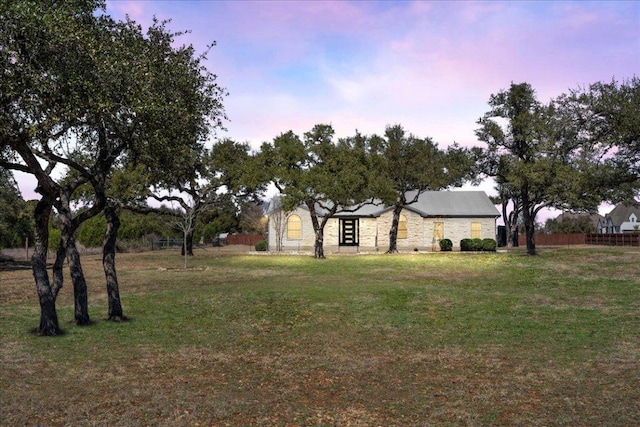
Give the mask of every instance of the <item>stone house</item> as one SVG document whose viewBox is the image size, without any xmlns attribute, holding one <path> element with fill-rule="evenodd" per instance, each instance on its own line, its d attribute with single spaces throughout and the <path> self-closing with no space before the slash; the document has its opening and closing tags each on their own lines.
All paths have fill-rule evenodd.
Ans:
<svg viewBox="0 0 640 427">
<path fill-rule="evenodd" d="M 461 240 L 465 238 L 496 238 L 496 219 L 500 214 L 484 191 L 429 191 L 421 194 L 417 202 L 405 207 L 401 214 L 398 233 L 397 245 L 398 251 L 412 251 L 416 249 L 422 251 L 439 250 L 439 239 L 448 238 L 453 242 L 454 250 L 459 249 Z M 338 213 L 328 220 L 324 230 L 324 250 L 330 252 L 357 252 L 387 251 L 389 244 L 389 233 L 393 217 L 393 207 L 370 204 L 366 205 L 355 211 Z M 268 242 L 270 251 L 277 250 L 279 242 L 283 251 L 313 250 L 315 237 L 308 209 L 302 206 L 284 215 L 280 215 L 277 221 L 275 215 L 269 215 Z"/>
</svg>

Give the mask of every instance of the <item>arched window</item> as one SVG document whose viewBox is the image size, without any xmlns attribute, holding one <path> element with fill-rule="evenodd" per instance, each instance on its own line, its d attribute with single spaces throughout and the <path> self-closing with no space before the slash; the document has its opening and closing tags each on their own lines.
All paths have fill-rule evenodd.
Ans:
<svg viewBox="0 0 640 427">
<path fill-rule="evenodd" d="M 294 214 L 289 216 L 287 220 L 287 239 L 291 239 L 293 240 L 302 238 L 302 225 L 300 216 Z"/>
<path fill-rule="evenodd" d="M 403 215 L 400 215 L 398 226 L 397 238 L 400 239 L 407 239 L 408 237 L 407 217 Z"/>
</svg>

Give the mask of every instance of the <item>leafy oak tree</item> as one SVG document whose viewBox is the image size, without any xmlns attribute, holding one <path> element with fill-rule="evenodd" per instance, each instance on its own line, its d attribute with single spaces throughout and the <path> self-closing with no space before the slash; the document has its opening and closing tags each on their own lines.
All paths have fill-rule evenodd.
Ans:
<svg viewBox="0 0 640 427">
<path fill-rule="evenodd" d="M 462 185 L 464 181 L 473 177 L 475 161 L 472 150 L 465 149 L 454 144 L 445 150 L 440 149 L 430 138 L 418 138 L 405 132 L 402 126 L 396 125 L 386 127 L 384 138 L 378 139 L 376 144 L 372 146 L 377 158 L 378 181 L 385 187 L 384 192 L 379 195 L 385 202 L 393 207 L 393 218 L 391 227 L 389 231 L 389 247 L 387 253 L 397 253 L 397 241 L 398 227 L 401 213 L 404 208 L 418 201 L 420 194 L 430 190 L 438 190 L 449 187 Z"/>
<path fill-rule="evenodd" d="M 211 149 L 195 152 L 191 166 L 184 169 L 178 168 L 158 178 L 154 178 L 153 173 L 144 177 L 150 185 L 149 189 L 138 193 L 136 197 L 144 199 L 152 198 L 160 202 L 168 202 L 176 204 L 174 223 L 184 234 L 183 256 L 193 256 L 193 240 L 196 225 L 200 224 L 199 217 L 215 205 L 238 198 L 248 197 L 255 192 L 260 190 L 260 184 L 252 178 L 256 169 L 249 145 L 245 143 L 239 143 L 230 139 L 225 139 L 215 143 Z M 142 209 L 130 207 L 140 212 L 157 212 L 157 209 L 146 206 Z"/>
<path fill-rule="evenodd" d="M 624 202 L 634 203 L 638 197 L 640 190 L 640 78 L 635 77 L 619 82 L 614 79 L 609 83 L 598 82 L 583 88 L 574 89 L 554 100 L 556 113 L 561 124 L 562 137 L 582 147 L 583 154 L 589 161 L 590 195 L 598 201 L 608 201 L 613 203 Z"/>
<path fill-rule="evenodd" d="M 270 143 L 263 143 L 261 150 L 261 156 L 265 170 L 282 196 L 282 210 L 290 211 L 303 204 L 309 212 L 315 235 L 314 250 L 314 258 L 325 258 L 323 245 L 324 241 L 324 229 L 327 221 L 337 213 L 353 211 L 365 203 L 371 202 L 373 198 L 371 190 L 371 171 L 366 162 L 365 146 L 357 141 L 362 138 L 346 138 L 334 143 L 334 130 L 330 125 L 318 124 L 311 131 L 304 133 L 304 141 L 291 131 L 279 135 Z"/>
<path fill-rule="evenodd" d="M 151 79 L 144 79 L 144 109 L 136 115 L 138 127 L 122 126 L 116 128 L 128 131 L 118 133 L 119 138 L 127 144 L 126 158 L 119 164 L 120 183 L 111 200 L 111 217 L 117 216 L 116 199 L 120 206 L 137 211 L 165 213 L 160 209 L 150 209 L 146 204 L 147 197 L 178 202 L 185 210 L 183 219 L 180 223 L 185 235 L 183 254 L 192 255 L 193 225 L 199 212 L 213 199 L 214 187 L 201 182 L 208 179 L 210 153 L 203 147 L 213 130 L 221 127 L 225 116 L 222 101 L 227 92 L 216 84 L 216 75 L 209 72 L 203 63 L 206 59 L 206 53 L 196 56 L 192 46 L 173 47 L 176 37 L 182 34 L 167 32 L 165 23 L 155 22 L 148 32 L 145 40 L 149 43 L 147 68 L 152 70 Z M 152 188 L 181 192 L 187 198 L 176 196 L 160 196 Z M 123 180 L 129 182 L 124 192 Z M 130 188 L 136 188 L 136 192 L 132 194 Z"/>
<path fill-rule="evenodd" d="M 48 217 L 54 205 L 62 219 L 60 254 L 74 254 L 73 234 L 82 220 L 98 213 L 106 204 L 106 188 L 112 168 L 125 154 L 127 161 L 139 162 L 154 170 L 173 167 L 182 158 L 181 153 L 202 147 L 202 138 L 212 121 L 216 124 L 221 108 L 219 88 L 212 81 L 216 78 L 207 73 L 191 47 L 173 48 L 175 34 L 166 31 L 163 23 L 155 22 L 146 34 L 132 21 L 116 22 L 98 12 L 105 4 L 97 1 L 65 1 L 53 3 L 37 1 L 8 1 L 1 4 L 0 53 L 7 64 L 0 92 L 2 151 L 11 151 L 12 157 L 3 155 L 2 166 L 34 174 L 38 181 L 38 191 L 42 197 L 36 209 L 36 248 L 32 261 L 41 307 L 40 332 L 49 336 L 60 332 L 54 303 L 61 282 L 56 279 L 50 285 L 46 268 L 46 249 L 48 245 Z M 76 190 L 88 184 L 94 190 L 91 207 L 74 216 L 69 207 Z M 53 169 L 62 165 L 69 171 L 64 181 L 57 181 L 52 176 Z M 69 262 L 75 287 L 82 275 L 78 264 Z M 105 268 L 115 267 L 105 256 Z M 80 323 L 89 323 L 84 313 Z M 110 276 L 106 270 L 108 289 Z"/>
<path fill-rule="evenodd" d="M 496 179 L 503 206 L 512 201 L 514 207 L 510 214 L 503 208 L 503 215 L 513 234 L 516 226 L 506 218 L 516 219 L 522 212 L 527 244 L 527 253 L 536 254 L 534 238 L 535 218 L 538 212 L 545 207 L 554 207 L 565 211 L 584 212 L 595 212 L 601 202 L 633 202 L 638 196 L 640 169 L 639 139 L 640 131 L 640 80 L 635 78 L 621 82 L 599 83 L 569 91 L 543 106 L 536 98 L 533 88 L 528 83 L 512 84 L 510 89 L 491 96 L 489 103 L 492 109 L 477 122 L 481 126 L 475 133 L 489 146 L 482 162 L 483 171 Z"/>
<path fill-rule="evenodd" d="M 39 183 L 36 190 L 41 196 L 34 213 L 35 231 L 35 248 L 32 258 L 32 266 L 40 304 L 41 314 L 38 332 L 45 335 L 57 335 L 60 331 L 55 305 L 57 289 L 50 283 L 46 267 L 46 260 L 49 236 L 49 218 L 54 204 L 59 197 L 59 186 L 51 175 L 58 162 L 46 159 L 50 152 L 49 142 L 63 139 L 83 116 L 81 112 L 83 92 L 76 84 L 82 81 L 86 56 L 81 54 L 85 40 L 90 40 L 96 18 L 93 12 L 103 3 L 98 1 L 70 2 L 59 2 L 53 5 L 46 2 L 8 0 L 0 4 L 0 56 L 4 69 L 3 77 L 0 81 L 0 147 L 3 153 L 1 166 L 33 174 Z"/>
<path fill-rule="evenodd" d="M 187 256 L 193 256 L 193 237 L 197 219 L 201 212 L 209 208 L 216 200 L 217 184 L 211 181 L 210 170 L 204 165 L 209 163 L 208 159 L 209 154 L 203 151 L 203 157 L 194 163 L 194 167 L 188 175 L 173 174 L 169 175 L 144 193 L 138 194 L 144 198 L 152 198 L 160 202 L 167 202 L 178 205 L 173 208 L 174 216 L 172 223 L 181 230 L 183 237 L 183 244 L 181 250 L 181 255 L 185 256 L 185 268 Z M 146 207 L 146 212 L 158 212 L 158 208 Z"/>
<path fill-rule="evenodd" d="M 490 110 L 477 122 L 481 127 L 475 131 L 478 138 L 488 144 L 482 164 L 485 173 L 495 178 L 503 193 L 513 200 L 522 213 L 526 238 L 527 254 L 536 255 L 534 238 L 536 216 L 543 208 L 552 207 L 563 210 L 595 211 L 600 202 L 592 180 L 599 170 L 594 167 L 594 154 L 573 135 L 567 133 L 567 121 L 556 103 L 542 104 L 536 98 L 534 89 L 527 83 L 511 84 L 509 91 L 502 91 L 490 97 Z"/>
<path fill-rule="evenodd" d="M 484 170 L 489 176 L 496 177 L 499 185 L 507 192 L 518 198 L 523 213 L 528 254 L 536 254 L 533 236 L 537 212 L 548 204 L 548 190 L 555 178 L 551 173 L 554 154 L 550 147 L 545 107 L 536 98 L 533 88 L 527 83 L 511 85 L 510 89 L 491 96 L 489 103 L 491 110 L 476 122 L 481 126 L 476 132 L 478 139 L 487 143 L 486 157 L 483 164 Z"/>
</svg>

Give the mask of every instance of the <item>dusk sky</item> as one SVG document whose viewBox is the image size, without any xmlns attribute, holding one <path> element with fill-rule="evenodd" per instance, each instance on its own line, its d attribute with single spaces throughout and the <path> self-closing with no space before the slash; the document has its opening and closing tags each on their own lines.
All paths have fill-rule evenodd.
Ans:
<svg viewBox="0 0 640 427">
<path fill-rule="evenodd" d="M 640 72 L 640 1 L 565 2 L 543 1 L 476 2 L 464 1 L 411 2 L 393 1 L 112 1 L 107 1 L 107 13 L 122 20 L 126 14 L 146 28 L 154 17 L 171 20 L 170 29 L 192 31 L 178 40 L 182 43 L 192 43 L 200 53 L 214 40 L 218 45 L 209 54 L 209 70 L 218 75 L 218 82 L 230 92 L 224 103 L 229 119 L 225 136 L 257 145 L 289 130 L 302 134 L 318 123 L 332 123 L 338 136 L 354 135 L 356 129 L 365 134 L 382 133 L 387 124 L 400 124 L 419 137 L 430 136 L 442 146 L 456 141 L 464 145 L 475 145 L 476 120 L 488 109 L 489 96 L 513 83 L 528 82 L 536 89 L 540 101 L 544 102 L 573 88 L 600 81 L 629 78 Z"/>
<path fill-rule="evenodd" d="M 487 111 L 490 95 L 508 87 L 512 83 L 529 82 L 543 103 L 571 89 L 599 81 L 622 80 L 640 74 L 640 1 L 479 1 L 152 1 L 107 0 L 107 13 L 122 20 L 127 14 L 144 27 L 148 27 L 154 18 L 171 19 L 170 30 L 191 32 L 179 38 L 180 44 L 193 44 L 199 53 L 215 40 L 216 45 L 209 54 L 208 67 L 229 94 L 224 103 L 229 120 L 219 136 L 250 143 L 253 147 L 291 129 L 300 136 L 318 123 L 331 123 L 339 137 L 353 135 L 357 130 L 364 134 L 383 133 L 386 125 L 399 124 L 418 137 L 432 137 L 442 148 L 455 141 L 465 146 L 480 145 L 474 134 L 477 119 Z"/>
</svg>

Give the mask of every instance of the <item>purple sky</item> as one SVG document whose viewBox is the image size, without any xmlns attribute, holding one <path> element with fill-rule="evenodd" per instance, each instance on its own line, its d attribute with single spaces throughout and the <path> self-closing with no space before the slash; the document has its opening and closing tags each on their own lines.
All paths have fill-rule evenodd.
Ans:
<svg viewBox="0 0 640 427">
<path fill-rule="evenodd" d="M 230 120 L 221 136 L 251 143 L 255 147 L 290 129 L 301 135 L 319 123 L 331 123 L 339 136 L 353 135 L 357 130 L 365 134 L 383 133 L 386 125 L 400 123 L 408 131 L 420 137 L 430 136 L 443 147 L 455 141 L 466 146 L 479 145 L 475 137 L 476 121 L 488 109 L 488 97 L 514 83 L 529 82 L 536 90 L 540 101 L 544 102 L 571 89 L 598 81 L 629 78 L 640 72 L 640 1 L 513 1 L 503 2 L 441 1 L 431 2 L 415 1 L 137 1 L 107 0 L 107 13 L 121 20 L 127 15 L 147 28 L 154 17 L 171 20 L 169 28 L 176 31 L 191 30 L 178 41 L 193 44 L 200 53 L 214 40 L 217 44 L 209 54 L 208 67 L 229 92 L 224 104 Z"/>
<path fill-rule="evenodd" d="M 604 80 L 628 78 L 640 72 L 640 1 L 569 2 L 535 1 L 488 2 L 312 1 L 119 1 L 108 1 L 108 14 L 123 19 L 125 14 L 147 27 L 153 16 L 172 20 L 171 30 L 192 30 L 179 41 L 193 44 L 201 53 L 212 40 L 218 44 L 210 53 L 209 68 L 230 92 L 225 104 L 230 120 L 226 136 L 256 145 L 290 129 L 301 134 L 317 123 L 332 123 L 339 136 L 353 135 L 356 129 L 366 134 L 383 132 L 386 125 L 399 123 L 417 136 L 431 136 L 443 146 L 455 141 L 465 145 L 476 145 L 475 122 L 487 109 L 488 96 L 516 82 L 530 82 L 537 91 L 540 100 L 545 102 L 571 88 Z"/>
</svg>

